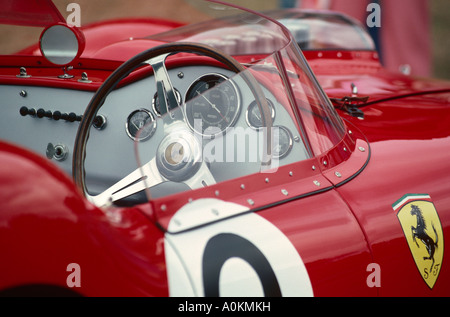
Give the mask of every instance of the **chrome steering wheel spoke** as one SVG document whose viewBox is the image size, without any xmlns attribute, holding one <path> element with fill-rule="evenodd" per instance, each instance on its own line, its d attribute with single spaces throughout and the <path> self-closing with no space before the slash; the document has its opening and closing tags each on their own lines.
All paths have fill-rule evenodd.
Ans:
<svg viewBox="0 0 450 317">
<path fill-rule="evenodd" d="M 90 201 L 100 207 L 108 206 L 115 202 L 162 183 L 169 180 L 159 174 L 158 168 L 156 164 L 156 157 L 149 162 L 131 173 L 101 193 L 95 196 L 89 195 L 87 196 Z M 186 184 L 192 190 L 212 185 L 216 183 L 215 179 L 205 162 L 202 162 L 198 172 L 188 179 L 181 182 Z"/>
<path fill-rule="evenodd" d="M 160 114 L 163 116 L 172 110 L 178 108 L 180 105 L 176 96 L 175 90 L 171 82 L 169 75 L 165 66 L 165 61 L 167 57 L 172 54 L 169 53 L 154 57 L 146 61 L 146 63 L 152 66 L 154 73 L 154 77 L 156 82 L 157 94 L 159 97 L 160 110 Z"/>
<path fill-rule="evenodd" d="M 152 160 L 135 170 L 101 193 L 95 196 L 89 196 L 90 201 L 99 206 L 106 206 L 121 199 L 128 197 L 141 191 L 159 184 L 166 181 L 159 173 L 156 164 L 156 160 L 154 157 Z"/>
<path fill-rule="evenodd" d="M 210 186 L 216 184 L 216 181 L 210 170 L 205 162 L 202 162 L 202 163 L 197 173 L 189 179 L 183 182 L 188 186 L 193 190 L 196 189 L 203 187 Z"/>
</svg>

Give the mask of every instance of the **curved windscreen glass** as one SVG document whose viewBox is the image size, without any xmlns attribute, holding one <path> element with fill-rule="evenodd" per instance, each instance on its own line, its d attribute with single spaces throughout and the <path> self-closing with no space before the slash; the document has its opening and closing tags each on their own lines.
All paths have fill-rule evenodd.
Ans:
<svg viewBox="0 0 450 317">
<path fill-rule="evenodd" d="M 183 191 L 197 189 L 258 173 L 274 173 L 282 166 L 309 159 L 330 149 L 342 139 L 345 133 L 343 124 L 313 75 L 296 43 L 282 25 L 251 13 L 215 4 L 207 8 L 219 10 L 221 16 L 217 19 L 186 27 L 155 36 L 150 39 L 167 42 L 194 42 L 204 44 L 233 57 L 243 65 L 243 71 L 230 71 L 218 69 L 200 74 L 184 89 L 172 85 L 166 95 L 168 112 L 147 125 L 139 132 L 145 134 L 157 127 L 155 147 L 140 141 L 137 146 L 143 179 L 142 184 L 132 186 L 150 188 L 149 193 L 152 199 Z M 180 97 L 174 95 L 171 99 L 172 90 L 180 93 Z M 171 105 L 170 99 L 177 100 L 177 105 Z M 155 78 L 156 83 L 165 81 L 161 78 Z M 175 60 L 180 53 L 169 58 Z M 233 13 L 224 17 L 223 12 Z M 186 76 L 187 68 L 182 71 Z"/>
<path fill-rule="evenodd" d="M 127 90 L 132 88 L 134 96 L 148 95 L 153 104 L 129 116 L 127 124 L 127 132 L 136 142 L 139 169 L 125 176 L 116 184 L 94 199 L 101 202 L 109 194 L 113 193 L 113 201 L 146 189 L 151 199 L 200 188 L 260 173 L 268 174 L 274 173 L 281 167 L 310 159 L 329 150 L 344 138 L 345 127 L 312 73 L 300 49 L 290 33 L 282 24 L 255 13 L 224 5 L 214 1 L 202 1 L 202 14 L 211 16 L 208 21 L 185 26 L 149 37 L 152 43 L 158 42 L 162 44 L 175 43 L 173 52 L 168 48 L 163 56 L 149 56 L 147 62 L 153 69 L 152 74 L 141 84 L 133 84 L 110 94 L 105 101 L 105 106 Z M 143 86 L 141 91 L 133 90 Z"/>
<path fill-rule="evenodd" d="M 290 30 L 293 35 L 295 40 L 302 50 L 375 50 L 375 46 L 371 37 L 363 26 L 357 21 L 349 17 L 333 12 L 317 12 L 305 10 L 291 9 L 292 10 L 273 11 L 267 12 L 267 14 L 282 23 Z"/>
</svg>

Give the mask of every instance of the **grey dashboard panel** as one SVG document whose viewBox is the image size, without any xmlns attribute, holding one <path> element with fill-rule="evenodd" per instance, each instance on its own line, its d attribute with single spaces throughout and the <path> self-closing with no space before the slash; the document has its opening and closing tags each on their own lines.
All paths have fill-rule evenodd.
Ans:
<svg viewBox="0 0 450 317">
<path fill-rule="evenodd" d="M 136 150 L 140 151 L 142 157 L 154 157 L 159 144 L 164 136 L 164 127 L 152 104 L 156 91 L 156 84 L 151 76 L 115 90 L 109 95 L 99 112 L 108 121 L 103 129 L 91 129 L 86 156 L 86 171 L 88 188 L 95 192 L 102 191 L 137 168 Z M 49 144 L 56 146 L 63 146 L 67 153 L 66 157 L 61 160 L 51 159 L 70 176 L 72 169 L 72 153 L 79 122 L 70 122 L 66 120 L 56 120 L 44 117 L 40 118 L 19 114 L 22 107 L 30 109 L 71 113 L 81 116 L 93 95 L 91 92 L 57 88 L 29 86 L 0 86 L 0 112 L 0 138 L 23 146 L 44 156 L 48 153 Z M 233 77 L 234 73 L 211 66 L 197 66 L 195 67 L 182 67 L 168 71 L 173 85 L 184 102 L 189 87 L 199 78 L 205 74 L 220 74 L 232 78 L 239 90 L 241 107 L 235 122 L 233 132 L 214 138 L 202 139 L 203 148 L 219 150 L 222 146 L 226 151 L 238 152 L 244 142 L 247 158 L 256 157 L 253 152 L 261 150 L 252 146 L 254 141 L 261 137 L 261 131 L 248 126 L 247 111 L 254 98 L 241 78 Z M 308 158 L 295 124 L 285 109 L 267 89 L 262 89 L 267 98 L 275 107 L 274 126 L 282 126 L 290 131 L 291 142 L 288 155 L 280 159 L 280 166 Z M 233 160 L 219 159 L 210 163 L 210 169 L 217 181 L 221 181 L 259 171 L 260 165 L 259 160 L 240 160 L 236 154 Z M 145 109 L 157 118 L 156 129 L 151 137 L 136 144 L 127 132 L 127 120 L 132 112 L 141 109 Z M 235 134 L 236 130 L 242 134 L 243 138 Z M 22 90 L 26 92 L 25 98 L 21 95 Z M 227 147 L 231 143 L 233 148 Z"/>
</svg>

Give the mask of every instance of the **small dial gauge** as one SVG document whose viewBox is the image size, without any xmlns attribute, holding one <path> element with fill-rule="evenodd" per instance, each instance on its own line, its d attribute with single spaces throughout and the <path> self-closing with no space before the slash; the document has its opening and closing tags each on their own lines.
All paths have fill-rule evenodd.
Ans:
<svg viewBox="0 0 450 317">
<path fill-rule="evenodd" d="M 154 116 L 149 110 L 143 109 L 138 109 L 140 110 L 133 111 L 128 117 L 126 124 L 126 132 L 130 138 L 136 141 L 143 141 L 149 139 L 155 133 L 156 129 L 156 121 Z"/>
<path fill-rule="evenodd" d="M 286 127 L 282 126 L 276 126 L 272 129 L 273 133 L 272 148 L 272 153 L 273 157 L 278 158 L 283 158 L 287 156 L 290 152 L 292 148 L 293 144 L 293 138 L 291 133 Z"/>
<path fill-rule="evenodd" d="M 251 127 L 258 130 L 264 126 L 263 121 L 262 115 L 258 105 L 256 101 L 254 101 L 248 106 L 246 116 L 247 124 Z M 275 118 L 275 109 L 273 103 L 269 100 L 267 98 L 267 103 L 270 109 L 272 123 Z"/>
<path fill-rule="evenodd" d="M 223 133 L 234 124 L 240 112 L 240 98 L 239 93 L 234 83 L 223 75 L 215 74 L 209 74 L 201 77 L 192 84 L 188 90 L 186 96 L 186 109 L 185 114 L 188 125 L 195 131 L 203 136 L 212 137 Z"/>
<path fill-rule="evenodd" d="M 161 112 L 160 107 L 159 98 L 156 92 L 155 94 L 152 102 L 152 106 L 154 111 L 157 116 L 161 116 Z M 180 92 L 176 89 L 174 89 L 176 98 L 178 102 L 179 105 L 181 105 L 182 101 Z"/>
</svg>

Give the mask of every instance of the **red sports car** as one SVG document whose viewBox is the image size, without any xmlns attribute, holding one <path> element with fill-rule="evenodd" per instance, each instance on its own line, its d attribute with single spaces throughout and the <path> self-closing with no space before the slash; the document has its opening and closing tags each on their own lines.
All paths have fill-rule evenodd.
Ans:
<svg viewBox="0 0 450 317">
<path fill-rule="evenodd" d="M 0 58 L 0 295 L 165 296 L 181 297 L 374 296 L 450 296 L 450 257 L 444 246 L 450 234 L 450 82 L 392 74 L 382 67 L 372 41 L 363 27 L 348 17 L 330 12 L 287 10 L 260 13 L 215 1 L 190 1 L 178 16 L 106 20 L 79 26 L 71 25 L 50 0 L 28 1 L 0 1 L 0 23 L 43 29 L 26 48 Z M 187 8 L 196 21 L 187 24 Z"/>
</svg>

